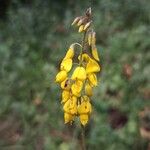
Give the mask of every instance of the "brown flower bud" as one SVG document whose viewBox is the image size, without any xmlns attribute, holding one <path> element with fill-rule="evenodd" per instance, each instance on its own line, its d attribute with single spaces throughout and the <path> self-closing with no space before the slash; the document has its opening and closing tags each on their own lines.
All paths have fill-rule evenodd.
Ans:
<svg viewBox="0 0 150 150">
<path fill-rule="evenodd" d="M 86 12 L 86 16 L 91 17 L 91 8 L 92 7 L 88 8 Z"/>
<path fill-rule="evenodd" d="M 86 23 L 87 22 L 87 18 L 86 17 L 82 17 L 82 19 L 80 19 L 77 25 L 79 26 Z"/>
<path fill-rule="evenodd" d="M 79 21 L 81 17 L 76 17 L 72 23 L 71 25 L 77 24 Z"/>
<path fill-rule="evenodd" d="M 85 30 L 90 27 L 91 23 L 92 22 L 89 22 L 85 24 L 84 29 Z"/>
<path fill-rule="evenodd" d="M 92 43 L 90 44 L 95 45 L 96 43 L 96 33 L 94 32 L 92 32 Z"/>
<path fill-rule="evenodd" d="M 90 31 L 88 34 L 88 41 L 89 47 L 91 45 L 92 41 L 92 35 Z"/>
</svg>

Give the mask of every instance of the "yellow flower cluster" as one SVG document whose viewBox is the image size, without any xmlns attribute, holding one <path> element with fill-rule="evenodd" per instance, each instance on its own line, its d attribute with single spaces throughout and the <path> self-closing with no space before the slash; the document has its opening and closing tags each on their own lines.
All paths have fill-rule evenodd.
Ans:
<svg viewBox="0 0 150 150">
<path fill-rule="evenodd" d="M 93 88 L 98 85 L 97 84 L 97 78 L 96 73 L 100 71 L 99 58 L 95 43 L 96 43 L 95 31 L 94 33 L 93 30 L 90 30 L 90 24 L 89 27 L 84 30 L 84 41 L 82 41 L 82 47 L 79 43 L 75 43 L 70 46 L 67 52 L 60 65 L 60 70 L 56 76 L 56 77 L 55 81 L 59 83 L 62 90 L 62 95 L 61 102 L 63 106 L 65 123 L 71 123 L 74 121 L 75 117 L 79 117 L 81 123 L 84 127 L 86 125 L 89 119 L 89 117 L 92 111 L 91 101 L 91 97 L 93 94 Z M 77 57 L 78 59 L 77 63 L 74 63 L 75 48 L 75 44 L 80 45 L 81 49 L 79 56 Z M 84 48 L 86 44 L 89 47 L 90 53 L 84 52 Z M 73 24 L 78 24 L 79 26 L 80 18 L 79 20 L 75 19 L 75 21 L 73 21 Z M 88 14 L 86 11 L 86 16 L 89 20 L 89 16 L 90 12 L 88 9 Z M 87 24 L 87 21 L 85 25 L 83 23 L 83 21 L 80 25 L 83 25 L 84 29 Z M 83 16 L 82 19 L 84 18 Z"/>
</svg>

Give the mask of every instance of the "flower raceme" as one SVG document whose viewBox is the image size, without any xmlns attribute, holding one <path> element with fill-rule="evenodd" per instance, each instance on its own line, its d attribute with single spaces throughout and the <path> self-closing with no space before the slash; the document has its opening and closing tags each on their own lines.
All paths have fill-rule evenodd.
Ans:
<svg viewBox="0 0 150 150">
<path fill-rule="evenodd" d="M 63 105 L 64 117 L 64 122 L 67 123 L 73 123 L 76 117 L 79 117 L 80 121 L 80 122 L 84 127 L 88 122 L 89 118 L 92 111 L 91 98 L 93 94 L 93 88 L 98 85 L 96 73 L 100 72 L 100 68 L 101 69 L 99 64 L 100 58 L 99 60 L 98 52 L 96 46 L 96 35 L 91 26 L 92 21 L 91 20 L 91 11 L 89 8 L 84 16 L 76 17 L 72 24 L 73 25 L 77 25 L 78 28 L 79 26 L 79 32 L 83 32 L 84 34 L 84 40 L 82 41 L 82 45 L 78 43 L 74 43 L 70 46 L 65 55 L 60 65 L 60 70 L 56 76 L 56 77 L 55 81 L 60 84 L 61 90 L 62 88 L 62 93 L 61 104 Z M 80 46 L 80 53 L 77 58 L 78 58 L 78 60 L 74 60 L 75 52 L 75 46 Z M 86 53 L 84 50 L 86 45 Z M 90 51 L 87 53 L 88 49 Z"/>
</svg>

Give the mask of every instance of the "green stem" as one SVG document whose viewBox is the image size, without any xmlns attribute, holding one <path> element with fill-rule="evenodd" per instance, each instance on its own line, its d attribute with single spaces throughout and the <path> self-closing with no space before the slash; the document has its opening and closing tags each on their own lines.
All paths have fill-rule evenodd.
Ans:
<svg viewBox="0 0 150 150">
<path fill-rule="evenodd" d="M 81 142 L 82 148 L 82 150 L 86 150 L 85 137 L 85 128 L 82 124 L 81 126 L 82 129 L 81 134 L 81 140 L 82 144 Z"/>
<path fill-rule="evenodd" d="M 82 45 L 80 53 L 80 59 L 79 64 L 81 67 L 82 63 L 82 56 L 85 44 L 86 35 L 86 31 L 85 30 L 82 41 Z"/>
</svg>

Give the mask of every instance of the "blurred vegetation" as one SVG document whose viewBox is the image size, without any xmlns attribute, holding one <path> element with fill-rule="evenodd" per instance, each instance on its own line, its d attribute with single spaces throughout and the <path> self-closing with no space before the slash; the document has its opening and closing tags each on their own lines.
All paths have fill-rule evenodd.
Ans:
<svg viewBox="0 0 150 150">
<path fill-rule="evenodd" d="M 144 138 L 143 134 L 141 135 L 140 129 L 144 129 L 147 125 L 146 133 L 150 135 L 150 111 L 144 125 L 140 120 L 140 113 L 144 114 L 143 110 L 150 108 L 150 51 L 150 0 L 115 0 L 83 1 L 64 0 L 60 1 L 56 0 L 2 0 L 0 10 L 0 79 L 0 149 L 18 150 L 43 150 L 72 150 L 79 149 L 80 145 L 79 135 L 80 133 L 78 126 L 67 127 L 63 122 L 63 115 L 60 103 L 60 92 L 59 87 L 54 83 L 54 79 L 57 72 L 61 58 L 64 56 L 69 44 L 80 40 L 80 36 L 75 29 L 70 25 L 75 16 L 81 15 L 89 6 L 92 7 L 94 24 L 97 35 L 97 44 L 101 59 L 102 72 L 99 75 L 100 86 L 95 89 L 95 94 L 92 100 L 94 106 L 92 116 L 86 132 L 88 149 L 102 150 L 148 150 L 148 139 Z"/>
</svg>

